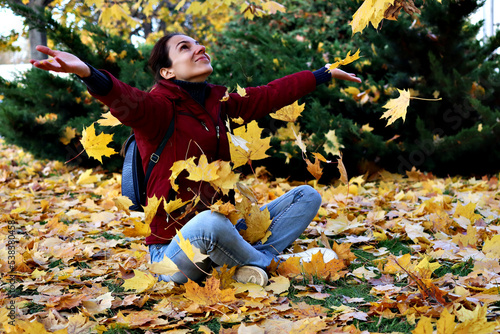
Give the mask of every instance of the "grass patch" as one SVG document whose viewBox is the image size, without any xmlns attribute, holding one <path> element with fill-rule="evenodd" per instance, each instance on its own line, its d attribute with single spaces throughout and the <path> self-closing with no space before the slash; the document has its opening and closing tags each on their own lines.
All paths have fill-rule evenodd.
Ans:
<svg viewBox="0 0 500 334">
<path fill-rule="evenodd" d="M 118 293 L 126 291 L 125 290 L 125 289 L 115 282 L 111 280 L 106 280 L 101 284 L 107 287 L 108 287 L 109 291 L 113 293 L 114 292 L 118 292 Z"/>
<path fill-rule="evenodd" d="M 119 324 L 115 325 L 114 325 L 102 333 L 105 334 L 143 334 L 146 332 L 140 329 L 131 329 L 127 326 Z"/>
<path fill-rule="evenodd" d="M 33 314 L 44 311 L 45 310 L 45 306 L 43 305 L 37 304 L 33 302 L 30 302 L 25 305 L 25 306 L 27 309 L 27 313 L 29 314 Z"/>
<path fill-rule="evenodd" d="M 365 302 L 375 301 L 378 299 L 370 294 L 372 287 L 371 285 L 365 282 L 359 283 L 351 280 L 341 279 L 335 282 L 326 282 L 315 278 L 311 284 L 320 285 L 327 285 L 334 286 L 334 289 L 327 288 L 323 291 L 331 296 L 323 300 L 317 300 L 306 296 L 302 297 L 303 296 L 298 297 L 296 293 L 301 292 L 294 288 L 292 284 L 289 290 L 288 298 L 294 302 L 298 302 L 303 301 L 310 305 L 320 305 L 327 307 L 346 305 L 360 309 L 359 303 L 346 303 L 345 298 L 363 298 Z M 298 284 L 305 285 L 310 284 L 306 279 Z"/>
<path fill-rule="evenodd" d="M 455 275 L 462 276 L 466 276 L 473 271 L 474 264 L 474 260 L 470 257 L 467 261 L 463 262 L 453 263 L 454 262 L 444 261 L 440 262 L 441 266 L 433 272 L 437 277 L 441 277 L 448 273 Z"/>
<path fill-rule="evenodd" d="M 411 248 L 404 244 L 400 239 L 396 238 L 396 239 L 389 240 L 385 240 L 378 243 L 378 248 L 380 248 L 384 247 L 388 249 L 391 254 L 398 256 L 403 255 L 409 253 L 411 253 Z"/>
<path fill-rule="evenodd" d="M 356 320 L 352 323 L 360 330 L 363 331 L 383 333 L 391 333 L 395 332 L 404 333 L 410 333 L 416 327 L 408 323 L 405 319 L 397 318 L 390 319 L 379 317 L 374 317 L 369 321 L 365 322 Z"/>
</svg>

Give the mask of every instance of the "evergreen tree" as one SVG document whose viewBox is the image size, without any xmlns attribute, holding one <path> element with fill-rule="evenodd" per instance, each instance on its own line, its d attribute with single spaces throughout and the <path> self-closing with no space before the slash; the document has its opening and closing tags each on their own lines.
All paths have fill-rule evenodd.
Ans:
<svg viewBox="0 0 500 334">
<path fill-rule="evenodd" d="M 423 171 L 431 171 L 439 175 L 456 174 L 480 174 L 497 172 L 500 161 L 499 138 L 499 58 L 494 52 L 500 45 L 500 33 L 482 44 L 475 38 L 481 25 L 473 25 L 467 20 L 471 13 L 483 5 L 483 1 L 471 0 L 443 0 L 441 5 L 436 2 L 416 3 L 421 6 L 422 14 L 413 18 L 403 12 L 396 21 L 387 21 L 377 30 L 370 27 L 352 37 L 348 24 L 359 5 L 358 1 L 343 0 L 331 1 L 291 1 L 285 1 L 287 13 L 264 18 L 254 22 L 244 20 L 236 21 L 220 36 L 216 55 L 216 78 L 229 86 L 248 83 L 254 85 L 264 84 L 275 78 L 300 70 L 318 68 L 360 48 L 362 58 L 343 70 L 355 72 L 364 80 L 361 85 L 342 82 L 320 88 L 305 99 L 306 109 L 299 119 L 302 131 L 309 134 L 309 151 L 325 153 L 325 134 L 334 128 L 344 153 L 344 162 L 352 174 L 365 172 L 375 165 L 391 171 L 403 173 L 414 166 Z M 405 123 L 400 119 L 388 127 L 380 118 L 385 110 L 381 107 L 391 98 L 398 97 L 396 88 L 410 89 L 421 98 L 442 97 L 438 103 L 411 99 Z M 284 150 L 301 160 L 300 150 L 290 141 L 286 142 L 274 139 L 274 155 L 278 160 L 272 174 L 279 175 Z M 296 170 L 297 174 L 308 178 L 304 163 L 292 164 L 289 170 Z M 275 134 L 278 121 L 268 118 L 260 123 Z M 329 166 L 324 179 L 339 177 L 335 166 Z M 367 130 L 367 123 L 374 131 Z"/>
</svg>

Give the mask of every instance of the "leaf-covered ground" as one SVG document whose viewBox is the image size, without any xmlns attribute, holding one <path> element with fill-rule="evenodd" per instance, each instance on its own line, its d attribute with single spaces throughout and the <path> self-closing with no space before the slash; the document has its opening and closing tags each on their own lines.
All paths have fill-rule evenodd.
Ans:
<svg viewBox="0 0 500 334">
<path fill-rule="evenodd" d="M 273 274 L 267 287 L 233 283 L 227 272 L 209 277 L 203 284 L 189 282 L 183 286 L 152 280 L 148 268 L 148 254 L 141 231 L 143 216 L 121 210 L 116 200 L 120 195 L 120 175 L 66 168 L 61 162 L 35 160 L 32 156 L 0 140 L 0 267 L 2 279 L 0 319 L 2 332 L 12 333 L 356 333 L 398 332 L 405 333 L 494 333 L 500 331 L 500 233 L 500 193 L 498 177 L 478 179 L 457 177 L 440 179 L 414 171 L 404 177 L 384 172 L 368 180 L 360 176 L 351 179 L 349 185 L 315 185 L 324 200 L 319 214 L 293 247 L 295 252 L 314 246 L 334 248 L 341 258 L 325 264 L 320 256 L 303 266 L 292 260 L 285 262 Z M 262 204 L 298 185 L 284 180 L 270 180 L 263 169 L 244 181 L 257 195 Z"/>
</svg>

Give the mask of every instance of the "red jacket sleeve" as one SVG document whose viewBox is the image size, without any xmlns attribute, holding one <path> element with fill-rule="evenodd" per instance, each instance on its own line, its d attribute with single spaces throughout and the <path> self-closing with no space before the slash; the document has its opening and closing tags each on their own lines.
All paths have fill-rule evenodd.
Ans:
<svg viewBox="0 0 500 334">
<path fill-rule="evenodd" d="M 242 117 L 247 122 L 258 119 L 283 107 L 293 103 L 300 98 L 314 91 L 316 87 L 316 80 L 314 74 L 310 71 L 302 71 L 273 81 L 266 85 L 262 86 L 246 88 L 246 97 L 242 97 L 236 93 L 231 93 L 229 100 L 223 103 L 223 111 L 232 118 Z"/>
<path fill-rule="evenodd" d="M 97 95 L 91 92 L 89 93 L 110 108 L 112 115 L 119 119 L 122 124 L 133 127 L 137 131 L 147 134 L 147 137 L 154 140 L 157 136 L 162 136 L 165 131 L 165 124 L 169 124 L 173 114 L 172 102 L 167 98 L 160 94 L 156 94 L 154 89 L 150 92 L 145 92 L 124 83 L 116 78 L 108 72 L 103 71 L 109 76 L 113 83 L 112 89 L 107 95 L 103 96 Z"/>
</svg>

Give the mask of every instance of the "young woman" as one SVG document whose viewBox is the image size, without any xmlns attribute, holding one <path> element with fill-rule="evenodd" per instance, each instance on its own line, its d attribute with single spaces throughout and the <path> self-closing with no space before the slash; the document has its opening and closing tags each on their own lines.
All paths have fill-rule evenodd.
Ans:
<svg viewBox="0 0 500 334">
<path fill-rule="evenodd" d="M 179 33 L 173 33 L 161 38 L 154 47 L 149 60 L 149 64 L 155 76 L 156 84 L 150 92 L 144 92 L 120 81 L 106 71 L 99 71 L 70 53 L 53 50 L 45 46 L 38 46 L 37 50 L 56 59 L 30 62 L 39 69 L 77 74 L 83 81 L 91 94 L 110 108 L 112 114 L 125 125 L 133 128 L 145 169 L 151 155 L 162 140 L 173 118 L 175 129 L 149 179 L 147 190 L 147 197 L 189 200 L 196 194 L 200 196 L 202 204 L 186 215 L 182 208 L 169 215 L 160 207 L 150 226 L 152 233 L 146 239 L 152 262 L 161 261 L 166 255 L 183 271 L 170 276 L 161 275 L 158 279 L 183 283 L 188 279 L 201 281 L 213 266 L 238 266 L 235 277 L 239 282 L 251 282 L 263 285 L 267 284 L 267 274 L 264 269 L 274 260 L 279 261 L 291 256 L 300 256 L 304 262 L 310 259 L 314 252 L 321 251 L 326 261 L 336 258 L 335 252 L 324 248 L 311 250 L 299 254 L 279 255 L 300 236 L 315 216 L 321 204 L 320 194 L 310 186 L 300 186 L 264 206 L 269 209 L 272 222 L 269 229 L 272 233 L 265 243 L 250 244 L 241 237 L 238 231 L 246 228 L 245 221 L 241 220 L 234 226 L 224 215 L 210 211 L 206 207 L 221 197 L 208 183 L 189 181 L 183 173 L 177 179 L 179 187 L 178 194 L 171 190 L 170 169 L 175 161 L 206 155 L 209 162 L 220 159 L 230 161 L 229 146 L 224 124 L 226 118 L 243 118 L 246 123 L 255 120 L 294 102 L 315 89 L 317 85 L 328 82 L 333 78 L 361 82 L 356 76 L 337 69 L 331 72 L 324 68 L 314 71 L 303 71 L 275 80 L 264 86 L 247 88 L 245 98 L 233 92 L 227 101 L 222 101 L 226 91 L 225 87 L 206 83 L 207 79 L 212 72 L 211 59 L 204 46 L 192 38 Z M 204 253 L 209 255 L 206 261 L 195 266 L 178 246 L 176 232 L 179 227 L 183 236 Z"/>
</svg>

